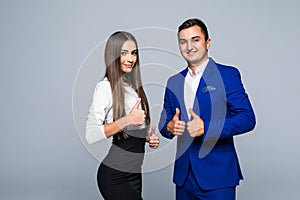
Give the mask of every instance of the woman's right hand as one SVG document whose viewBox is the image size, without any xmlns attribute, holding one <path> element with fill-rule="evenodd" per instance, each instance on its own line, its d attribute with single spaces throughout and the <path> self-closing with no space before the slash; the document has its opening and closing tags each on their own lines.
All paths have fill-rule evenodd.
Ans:
<svg viewBox="0 0 300 200">
<path fill-rule="evenodd" d="M 145 120 L 146 117 L 145 112 L 144 110 L 138 109 L 138 108 L 141 103 L 141 99 L 139 99 L 134 106 L 128 115 L 129 119 L 131 124 L 136 125 L 140 125 L 144 124 Z"/>
</svg>

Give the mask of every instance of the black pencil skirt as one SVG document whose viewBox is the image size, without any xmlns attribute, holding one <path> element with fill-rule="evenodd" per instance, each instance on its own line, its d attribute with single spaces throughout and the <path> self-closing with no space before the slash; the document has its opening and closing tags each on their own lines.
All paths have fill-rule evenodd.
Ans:
<svg viewBox="0 0 300 200">
<path fill-rule="evenodd" d="M 98 170 L 97 177 L 98 189 L 99 187 L 100 192 L 105 200 L 142 200 L 142 196 L 141 192 L 142 188 L 142 174 L 140 173 L 132 173 L 119 171 L 115 169 L 109 167 L 101 163 Z"/>
</svg>

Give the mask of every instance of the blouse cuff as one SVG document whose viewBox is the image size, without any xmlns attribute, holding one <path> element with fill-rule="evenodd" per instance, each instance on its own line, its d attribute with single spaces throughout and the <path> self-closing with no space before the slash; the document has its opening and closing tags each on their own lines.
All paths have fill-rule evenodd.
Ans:
<svg viewBox="0 0 300 200">
<path fill-rule="evenodd" d="M 97 126 L 91 127 L 91 126 L 86 128 L 86 139 L 89 144 L 91 144 L 107 139 L 107 138 L 104 131 L 104 125 L 98 126 L 100 125 L 95 125 Z"/>
</svg>

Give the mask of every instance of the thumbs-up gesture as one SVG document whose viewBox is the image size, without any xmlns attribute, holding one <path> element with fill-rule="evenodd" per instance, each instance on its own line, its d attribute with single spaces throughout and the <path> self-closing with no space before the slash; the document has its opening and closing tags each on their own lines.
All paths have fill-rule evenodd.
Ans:
<svg viewBox="0 0 300 200">
<path fill-rule="evenodd" d="M 185 123 L 184 121 L 180 121 L 179 118 L 180 110 L 177 108 L 176 107 L 176 112 L 174 116 L 171 121 L 168 122 L 167 127 L 167 131 L 175 135 L 182 135 L 182 134 L 184 131 L 185 127 Z"/>
<path fill-rule="evenodd" d="M 159 138 L 155 133 L 155 125 L 153 125 L 152 128 L 152 130 L 148 139 L 149 145 L 149 147 L 154 148 L 154 149 L 158 147 L 160 142 L 159 139 Z"/>
<path fill-rule="evenodd" d="M 145 116 L 146 118 L 145 111 L 143 110 L 137 108 L 139 107 L 141 103 L 141 99 L 139 99 L 133 107 L 129 114 L 128 113 L 129 119 L 131 124 L 136 125 L 142 125 L 145 121 Z"/>
<path fill-rule="evenodd" d="M 202 119 L 191 109 L 189 109 L 189 113 L 190 113 L 193 119 L 187 123 L 187 129 L 191 137 L 195 137 L 200 136 L 204 134 L 204 123 Z"/>
</svg>

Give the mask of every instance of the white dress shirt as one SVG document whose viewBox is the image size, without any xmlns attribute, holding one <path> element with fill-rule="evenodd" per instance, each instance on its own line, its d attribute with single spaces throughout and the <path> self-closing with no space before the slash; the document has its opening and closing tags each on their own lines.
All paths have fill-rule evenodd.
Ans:
<svg viewBox="0 0 300 200">
<path fill-rule="evenodd" d="M 104 80 L 99 82 L 96 86 L 93 97 L 92 103 L 90 107 L 88 117 L 87 115 L 86 130 L 86 141 L 90 144 L 103 140 L 107 138 L 105 134 L 104 128 L 104 124 L 113 122 L 112 94 L 111 89 L 110 83 L 106 77 Z M 127 115 L 130 112 L 133 106 L 135 105 L 139 98 L 135 90 L 130 86 L 125 87 L 125 111 Z M 145 124 L 140 126 L 130 125 L 125 128 L 128 130 L 133 130 L 138 129 L 145 128 Z M 138 107 L 141 109 L 141 106 Z"/>
<path fill-rule="evenodd" d="M 200 83 L 200 80 L 207 65 L 209 61 L 209 59 L 207 59 L 207 60 L 195 69 L 195 75 L 190 68 L 188 68 L 188 72 L 185 78 L 184 89 L 184 100 L 188 115 L 189 119 L 190 117 L 189 108 L 192 108 L 193 110 L 193 106 L 197 90 Z"/>
</svg>

